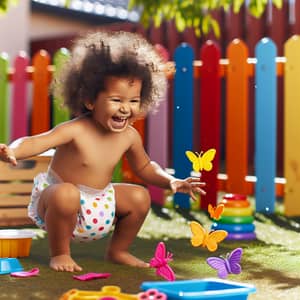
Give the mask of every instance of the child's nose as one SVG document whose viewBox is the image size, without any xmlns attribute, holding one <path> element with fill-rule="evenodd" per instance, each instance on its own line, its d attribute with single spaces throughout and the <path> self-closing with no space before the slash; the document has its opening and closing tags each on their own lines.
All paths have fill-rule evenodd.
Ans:
<svg viewBox="0 0 300 300">
<path fill-rule="evenodd" d="M 121 108 L 120 106 L 120 111 L 124 113 L 126 113 L 130 111 L 129 105 L 126 103 L 122 103 Z"/>
</svg>

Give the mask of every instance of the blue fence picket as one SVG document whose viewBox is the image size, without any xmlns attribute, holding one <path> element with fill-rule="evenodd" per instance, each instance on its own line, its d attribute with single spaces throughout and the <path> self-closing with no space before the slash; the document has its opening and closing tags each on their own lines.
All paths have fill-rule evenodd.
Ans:
<svg viewBox="0 0 300 300">
<path fill-rule="evenodd" d="M 176 177 L 183 178 L 189 176 L 191 169 L 191 163 L 185 156 L 185 150 L 193 150 L 193 89 L 194 91 L 193 82 L 193 71 L 194 51 L 190 45 L 184 43 L 175 49 L 174 59 L 176 66 L 176 71 L 174 79 L 174 104 L 173 127 L 173 165 Z M 189 209 L 190 207 L 190 203 L 188 195 L 182 194 L 176 194 L 174 198 L 174 207 L 178 206 L 182 208 Z"/>
<path fill-rule="evenodd" d="M 276 166 L 276 141 L 277 119 L 277 92 L 276 69 L 276 61 L 277 49 L 273 41 L 268 38 L 264 38 L 256 45 L 255 52 L 257 60 L 255 76 L 255 82 L 256 86 L 255 93 L 255 174 L 257 179 L 255 192 L 256 202 L 256 212 L 273 213 L 275 206 L 275 201 L 276 193 L 275 188 Z"/>
</svg>

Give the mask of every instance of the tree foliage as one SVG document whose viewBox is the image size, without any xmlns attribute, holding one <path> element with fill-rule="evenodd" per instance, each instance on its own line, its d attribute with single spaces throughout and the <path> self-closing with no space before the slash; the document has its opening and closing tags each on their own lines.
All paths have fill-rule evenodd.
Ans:
<svg viewBox="0 0 300 300">
<path fill-rule="evenodd" d="M 13 5 L 17 3 L 19 1 L 17 0 L 0 0 L 0 15 L 6 13 L 11 5 L 13 4 Z"/>
<path fill-rule="evenodd" d="M 283 0 L 129 0 L 128 9 L 141 9 L 141 18 L 140 22 L 146 27 L 153 23 L 156 27 L 160 26 L 163 20 L 174 20 L 177 30 L 181 32 L 189 27 L 193 28 L 197 36 L 206 35 L 212 30 L 218 38 L 220 35 L 220 26 L 217 20 L 213 16 L 213 12 L 221 9 L 227 11 L 231 9 L 234 13 L 238 13 L 243 5 L 253 17 L 260 18 L 264 12 L 269 1 L 271 1 L 276 8 L 281 9 Z M 6 13 L 9 8 L 12 4 L 16 4 L 19 0 L 0 0 L 0 14 Z M 72 1 L 70 0 L 64 0 L 64 6 L 69 7 Z"/>
<path fill-rule="evenodd" d="M 129 10 L 136 9 L 141 9 L 141 23 L 147 28 L 152 22 L 156 27 L 160 27 L 162 20 L 174 20 L 177 30 L 181 32 L 189 27 L 193 28 L 197 36 L 206 35 L 212 30 L 218 38 L 220 35 L 220 26 L 216 19 L 213 16 L 212 12 L 221 9 L 227 11 L 231 9 L 234 13 L 238 13 L 244 4 L 249 13 L 256 18 L 260 18 L 264 12 L 269 1 L 271 1 L 276 8 L 280 9 L 282 6 L 282 0 L 201 0 L 130 0 L 128 6 Z"/>
</svg>

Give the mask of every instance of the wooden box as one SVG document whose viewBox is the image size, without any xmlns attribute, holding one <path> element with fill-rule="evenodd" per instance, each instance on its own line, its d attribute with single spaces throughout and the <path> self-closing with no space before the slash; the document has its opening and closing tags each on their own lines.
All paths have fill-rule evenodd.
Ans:
<svg viewBox="0 0 300 300">
<path fill-rule="evenodd" d="M 33 179 L 38 173 L 46 171 L 51 157 L 50 155 L 42 155 L 21 161 L 18 161 L 18 165 L 15 167 L 9 164 L 0 161 L 0 226 L 11 226 L 33 224 L 27 213 L 27 207 L 29 203 L 33 183 Z"/>
</svg>

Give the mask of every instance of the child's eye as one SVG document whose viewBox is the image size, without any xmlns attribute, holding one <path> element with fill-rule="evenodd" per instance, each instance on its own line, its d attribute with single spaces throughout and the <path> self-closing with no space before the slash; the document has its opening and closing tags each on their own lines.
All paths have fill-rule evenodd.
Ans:
<svg viewBox="0 0 300 300">
<path fill-rule="evenodd" d="M 139 103 L 141 101 L 138 99 L 133 99 L 129 101 L 132 103 Z"/>
<path fill-rule="evenodd" d="M 120 102 L 121 100 L 117 98 L 112 98 L 111 100 L 114 102 Z"/>
</svg>

